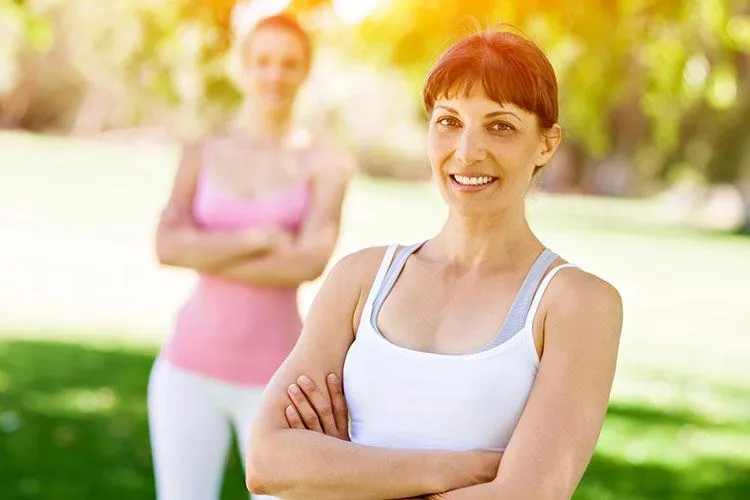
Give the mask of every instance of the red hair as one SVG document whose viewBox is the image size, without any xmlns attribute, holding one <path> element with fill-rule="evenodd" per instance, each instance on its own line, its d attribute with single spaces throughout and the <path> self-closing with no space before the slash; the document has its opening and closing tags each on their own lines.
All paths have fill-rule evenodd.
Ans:
<svg viewBox="0 0 750 500">
<path fill-rule="evenodd" d="M 305 62 L 308 70 L 311 64 L 313 55 L 312 39 L 310 35 L 293 15 L 286 13 L 279 13 L 259 20 L 248 34 L 245 41 L 246 44 L 254 34 L 263 29 L 267 28 L 284 30 L 293 35 L 302 43 L 305 55 Z"/>
<path fill-rule="evenodd" d="M 528 38 L 507 31 L 486 31 L 467 36 L 454 44 L 443 53 L 428 74 L 423 90 L 423 101 L 426 112 L 431 115 L 436 100 L 440 98 L 450 98 L 467 95 L 479 81 L 489 98 L 499 103 L 511 103 L 537 116 L 541 127 L 548 129 L 558 122 L 558 95 L 557 82 L 553 67 L 542 51 Z"/>
</svg>

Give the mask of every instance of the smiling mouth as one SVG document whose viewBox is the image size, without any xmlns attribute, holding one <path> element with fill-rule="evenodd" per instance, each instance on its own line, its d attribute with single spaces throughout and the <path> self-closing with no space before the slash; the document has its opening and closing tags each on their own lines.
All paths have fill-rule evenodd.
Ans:
<svg viewBox="0 0 750 500">
<path fill-rule="evenodd" d="M 486 187 L 494 183 L 497 179 L 496 177 L 483 175 L 481 176 L 469 176 L 454 174 L 449 176 L 455 185 L 461 188 L 475 190 Z"/>
</svg>

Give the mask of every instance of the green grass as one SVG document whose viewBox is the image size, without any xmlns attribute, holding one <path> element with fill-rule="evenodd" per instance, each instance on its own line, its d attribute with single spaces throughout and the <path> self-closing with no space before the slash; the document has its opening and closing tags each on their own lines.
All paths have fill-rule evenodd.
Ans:
<svg viewBox="0 0 750 500">
<path fill-rule="evenodd" d="M 145 409 L 145 388 L 152 360 L 193 280 L 188 272 L 160 269 L 154 262 L 151 248 L 155 217 L 167 194 L 175 162 L 174 149 L 147 145 L 129 146 L 0 134 L 0 235 L 3 271 L 0 292 L 0 492 L 2 500 L 107 498 L 128 499 L 154 498 Z M 582 499 L 750 499 L 750 339 L 750 239 L 698 231 L 669 218 L 656 202 L 538 195 L 529 200 L 530 221 L 546 243 L 565 257 L 609 280 L 622 292 L 626 316 L 613 400 L 597 450 L 576 497 Z M 436 231 L 446 210 L 431 186 L 357 179 L 348 199 L 338 256 L 364 246 L 423 239 Z M 231 459 L 223 498 L 245 498 L 237 455 Z M 319 282 L 304 287 L 300 305 L 306 310 Z"/>
<path fill-rule="evenodd" d="M 154 352 L 150 350 L 105 348 L 76 343 L 16 340 L 0 343 L 0 393 L 3 397 L 0 412 L 0 451 L 2 498 L 8 500 L 42 498 L 46 500 L 99 499 L 154 499 L 154 491 L 144 393 Z M 231 456 L 223 499 L 246 499 L 240 463 L 236 453 Z"/>
</svg>

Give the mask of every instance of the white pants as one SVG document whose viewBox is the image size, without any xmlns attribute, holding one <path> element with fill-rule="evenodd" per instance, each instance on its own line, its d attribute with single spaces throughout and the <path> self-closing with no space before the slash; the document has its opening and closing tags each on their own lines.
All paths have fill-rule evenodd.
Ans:
<svg viewBox="0 0 750 500">
<path fill-rule="evenodd" d="M 231 439 L 231 429 L 233 425 L 244 464 L 245 450 L 252 422 L 260 404 L 263 388 L 231 384 L 178 368 L 163 359 L 158 359 L 153 367 L 149 382 L 148 395 L 149 426 L 156 482 L 157 500 L 218 500 Z M 273 499 L 274 497 L 253 495 L 253 499 Z"/>
</svg>

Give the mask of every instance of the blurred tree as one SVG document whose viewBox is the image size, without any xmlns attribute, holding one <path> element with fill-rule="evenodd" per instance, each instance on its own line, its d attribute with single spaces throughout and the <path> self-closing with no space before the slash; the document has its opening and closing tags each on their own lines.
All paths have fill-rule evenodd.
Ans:
<svg viewBox="0 0 750 500">
<path fill-rule="evenodd" d="M 27 96 L 30 102 L 23 113 L 9 113 L 4 105 L 1 116 L 7 124 L 33 129 L 58 129 L 89 133 L 115 126 L 120 127 L 161 120 L 161 113 L 180 102 L 188 107 L 202 103 L 208 87 L 214 94 L 208 105 L 214 107 L 237 101 L 237 93 L 216 69 L 216 61 L 226 50 L 226 42 L 199 16 L 194 19 L 185 17 L 192 12 L 181 4 L 164 0 L 128 0 L 114 3 L 98 2 L 94 0 L 39 0 L 24 2 L 1 1 L 0 5 L 26 19 L 37 20 L 38 25 L 45 28 L 46 45 L 38 42 L 40 28 L 35 25 L 15 37 L 14 61 L 20 70 L 3 81 L 2 101 L 18 110 L 19 94 Z"/>
<path fill-rule="evenodd" d="M 457 37 L 479 27 L 489 27 L 501 20 L 522 29 L 549 54 L 560 80 L 561 119 L 567 132 L 567 146 L 577 153 L 560 156 L 579 163 L 565 166 L 575 174 L 571 178 L 589 192 L 620 194 L 650 192 L 685 175 L 698 176 L 709 183 L 726 182 L 741 184 L 748 160 L 750 69 L 750 4 L 745 0 L 529 0 L 525 2 L 490 2 L 482 0 L 427 0 L 419 2 L 390 2 L 358 29 L 358 43 L 350 45 L 351 55 L 370 57 L 381 64 L 401 67 L 417 89 L 431 63 L 442 50 Z"/>
<path fill-rule="evenodd" d="M 23 3 L 9 0 L 0 0 L 0 61 L 0 128 L 11 128 L 17 125 L 26 113 L 31 102 L 34 89 L 38 80 L 35 76 L 38 70 L 33 61 L 34 54 L 45 51 L 50 47 L 52 27 L 44 18 L 26 9 Z"/>
<path fill-rule="evenodd" d="M 747 137 L 750 124 L 750 2 L 743 0 L 528 0 L 524 2 L 496 2 L 488 0 L 383 0 L 379 9 L 355 28 L 333 29 L 326 22 L 318 23 L 336 38 L 332 45 L 357 60 L 400 70 L 414 90 L 414 99 L 430 64 L 447 45 L 462 34 L 503 21 L 519 27 L 540 44 L 550 56 L 560 81 L 561 120 L 566 128 L 565 153 L 558 156 L 557 169 L 568 173 L 556 176 L 582 191 L 612 194 L 648 193 L 685 179 L 699 179 L 706 183 L 732 183 L 739 186 L 750 185 L 750 155 Z M 0 0 L 0 125 L 94 133 L 103 129 L 155 124 L 192 134 L 219 127 L 240 102 L 240 93 L 227 72 L 226 58 L 233 39 L 232 18 L 235 0 L 123 0 L 115 3 L 92 0 Z M 312 21 L 332 0 L 289 0 L 287 8 Z"/>
<path fill-rule="evenodd" d="M 107 129 L 149 124 L 184 128 L 181 133 L 194 134 L 220 126 L 241 100 L 240 91 L 228 74 L 226 61 L 233 39 L 232 15 L 236 0 L 125 0 L 113 3 L 94 0 L 0 0 L 0 18 L 13 29 L 1 35 L 0 42 L 0 69 L 11 68 L 0 83 L 0 117 L 7 126 L 20 126 L 34 130 L 54 129 L 88 134 Z M 288 9 L 304 14 L 326 4 L 325 0 L 296 0 L 289 3 Z M 64 85 L 45 85 L 53 81 Z"/>
</svg>

